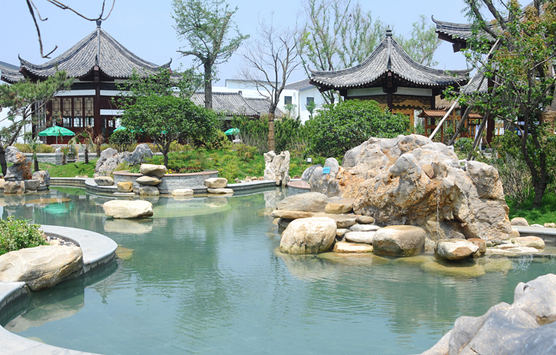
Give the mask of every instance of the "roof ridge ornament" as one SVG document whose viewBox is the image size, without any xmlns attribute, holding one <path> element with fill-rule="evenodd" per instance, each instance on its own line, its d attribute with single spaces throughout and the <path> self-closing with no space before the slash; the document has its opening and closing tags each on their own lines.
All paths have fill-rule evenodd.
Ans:
<svg viewBox="0 0 556 355">
<path fill-rule="evenodd" d="M 386 37 L 392 37 L 392 31 L 390 27 L 388 26 L 386 30 Z"/>
<path fill-rule="evenodd" d="M 392 31 L 388 25 L 386 32 L 387 50 L 387 70 L 390 71 L 391 71 L 392 64 L 391 60 L 392 50 Z"/>
</svg>

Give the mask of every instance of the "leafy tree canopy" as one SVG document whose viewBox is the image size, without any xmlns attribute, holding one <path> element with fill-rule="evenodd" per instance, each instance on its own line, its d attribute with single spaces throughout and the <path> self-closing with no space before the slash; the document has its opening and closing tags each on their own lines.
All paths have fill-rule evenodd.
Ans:
<svg viewBox="0 0 556 355">
<path fill-rule="evenodd" d="M 348 100 L 334 105 L 328 105 L 316 113 L 314 118 L 306 122 L 308 142 L 310 151 L 325 156 L 340 157 L 344 155 L 346 151 L 362 143 L 371 137 L 392 138 L 408 132 L 409 126 L 409 120 L 406 115 L 393 114 L 382 108 L 374 101 Z"/>
</svg>

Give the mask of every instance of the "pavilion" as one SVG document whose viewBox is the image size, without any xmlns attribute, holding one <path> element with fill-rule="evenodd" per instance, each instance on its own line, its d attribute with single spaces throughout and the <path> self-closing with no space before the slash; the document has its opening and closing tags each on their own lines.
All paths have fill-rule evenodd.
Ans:
<svg viewBox="0 0 556 355">
<path fill-rule="evenodd" d="M 450 86 L 458 88 L 466 84 L 468 80 L 468 70 L 461 70 L 445 71 L 427 67 L 414 61 L 392 37 L 392 32 L 388 28 L 384 39 L 367 59 L 355 66 L 337 71 L 311 71 L 311 84 L 318 86 L 320 91 L 337 90 L 344 99 L 376 100 L 382 107 L 387 107 L 394 113 L 401 113 L 409 116 L 412 127 L 415 119 L 415 110 L 434 110 L 436 97 Z"/>
<path fill-rule="evenodd" d="M 52 76 L 58 70 L 65 70 L 68 77 L 75 78 L 70 90 L 57 93 L 54 99 L 48 104 L 45 112 L 36 113 L 40 120 L 33 128 L 34 134 L 55 123 L 78 133 L 88 126 L 93 127 L 95 137 L 101 134 L 105 137 L 109 136 L 115 127 L 115 121 L 122 111 L 112 102 L 112 98 L 120 93 L 116 84 L 125 82 L 132 74 L 135 69 L 140 75 L 156 72 L 160 68 L 170 69 L 170 62 L 160 66 L 141 59 L 123 46 L 101 28 L 101 21 L 97 21 L 97 28 L 91 33 L 61 55 L 43 64 L 34 64 L 19 57 L 20 63 L 19 72 L 9 68 L 3 68 L 1 80 L 10 83 L 14 83 L 24 78 L 31 81 L 40 81 Z M 52 136 L 52 142 L 47 139 L 47 143 L 54 143 Z"/>
</svg>

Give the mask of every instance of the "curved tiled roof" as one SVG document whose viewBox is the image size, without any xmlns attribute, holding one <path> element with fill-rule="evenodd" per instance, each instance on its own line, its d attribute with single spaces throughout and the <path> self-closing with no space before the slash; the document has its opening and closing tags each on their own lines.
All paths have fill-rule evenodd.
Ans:
<svg viewBox="0 0 556 355">
<path fill-rule="evenodd" d="M 10 83 L 14 83 L 24 79 L 23 75 L 19 72 L 19 68 L 13 65 L 0 61 L 0 80 Z"/>
<path fill-rule="evenodd" d="M 213 110 L 228 115 L 234 115 L 254 117 L 259 117 L 263 114 L 268 113 L 270 104 L 269 100 L 265 98 L 244 98 L 241 93 L 235 92 L 213 92 L 212 97 Z M 190 98 L 197 106 L 204 106 L 205 95 L 204 92 L 197 92 Z M 275 114 L 276 117 L 282 117 L 283 113 L 277 108 Z"/>
<path fill-rule="evenodd" d="M 436 26 L 436 32 L 440 34 L 444 34 L 450 37 L 455 38 L 466 40 L 472 36 L 472 24 L 463 24 L 447 22 L 436 20 L 433 16 L 432 19 Z"/>
<path fill-rule="evenodd" d="M 92 71 L 94 66 L 98 64 L 101 71 L 106 75 L 115 79 L 122 79 L 129 78 L 134 70 L 152 72 L 162 68 L 169 68 L 170 62 L 161 66 L 151 63 L 140 58 L 131 52 L 118 42 L 105 31 L 101 29 L 99 25 L 95 30 L 61 55 L 41 65 L 33 64 L 19 57 L 23 71 L 30 75 L 42 78 L 52 76 L 58 70 L 65 70 L 68 77 L 79 78 L 84 77 Z"/>
<path fill-rule="evenodd" d="M 357 66 L 335 71 L 311 71 L 311 82 L 316 85 L 325 88 L 341 89 L 376 86 L 381 86 L 389 72 L 394 75 L 394 79 L 400 83 L 417 87 L 434 88 L 444 88 L 450 85 L 463 85 L 467 80 L 468 70 L 444 71 L 427 67 L 414 61 L 396 41 L 392 38 L 391 31 L 388 30 L 385 38 L 373 52 L 370 56 Z"/>
</svg>

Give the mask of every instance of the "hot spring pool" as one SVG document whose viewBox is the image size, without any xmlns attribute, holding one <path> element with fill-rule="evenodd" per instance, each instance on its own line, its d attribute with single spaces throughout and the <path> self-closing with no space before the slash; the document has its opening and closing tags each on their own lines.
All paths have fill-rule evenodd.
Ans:
<svg viewBox="0 0 556 355">
<path fill-rule="evenodd" d="M 495 272 L 473 279 L 445 277 L 425 273 L 418 267 L 396 262 L 382 263 L 359 259 L 331 260 L 315 257 L 281 257 L 274 254 L 280 239 L 271 217 L 261 214 L 264 209 L 283 197 L 281 190 L 228 198 L 198 198 L 187 200 L 164 198 L 154 201 L 154 218 L 146 221 L 106 220 L 101 206 L 109 198 L 87 195 L 84 190 L 59 188 L 45 195 L 0 198 L 3 218 L 12 215 L 42 224 L 60 225 L 91 230 L 107 235 L 123 247 L 134 250 L 131 258 L 118 259 L 115 264 L 99 273 L 61 284 L 52 289 L 34 294 L 23 301 L 23 311 L 13 319 L 1 319 L 1 325 L 19 335 L 57 346 L 95 353 L 110 354 L 404 354 L 419 353 L 431 347 L 451 328 L 456 318 L 462 315 L 479 316 L 496 303 L 513 301 L 513 291 L 518 282 L 531 280 L 540 275 L 556 271 L 555 262 L 549 259 L 539 262 L 526 258 L 513 261 L 513 270 L 506 274 Z"/>
</svg>

